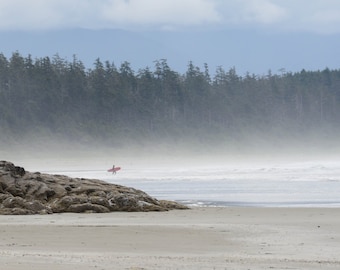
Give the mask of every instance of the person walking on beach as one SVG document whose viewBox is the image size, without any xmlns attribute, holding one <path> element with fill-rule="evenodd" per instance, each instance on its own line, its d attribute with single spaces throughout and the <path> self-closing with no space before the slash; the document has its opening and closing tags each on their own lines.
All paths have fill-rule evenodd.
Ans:
<svg viewBox="0 0 340 270">
<path fill-rule="evenodd" d="M 112 168 L 112 174 L 116 174 L 115 165 L 113 165 Z"/>
</svg>

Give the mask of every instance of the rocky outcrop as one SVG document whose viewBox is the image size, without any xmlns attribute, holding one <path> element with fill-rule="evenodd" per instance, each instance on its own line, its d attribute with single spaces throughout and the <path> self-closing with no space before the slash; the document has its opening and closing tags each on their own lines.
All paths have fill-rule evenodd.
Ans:
<svg viewBox="0 0 340 270">
<path fill-rule="evenodd" d="M 117 211 L 165 211 L 173 209 L 187 209 L 187 207 L 175 202 L 158 200 L 150 196 L 144 192 L 133 188 L 108 183 L 104 181 L 94 179 L 74 178 L 61 175 L 56 175 L 44 174 L 37 172 L 27 172 L 24 168 L 16 166 L 13 163 L 5 161 L 0 161 L 0 214 L 47 214 L 67 212 L 72 212 L 79 213 L 88 212 L 103 213 Z"/>
</svg>

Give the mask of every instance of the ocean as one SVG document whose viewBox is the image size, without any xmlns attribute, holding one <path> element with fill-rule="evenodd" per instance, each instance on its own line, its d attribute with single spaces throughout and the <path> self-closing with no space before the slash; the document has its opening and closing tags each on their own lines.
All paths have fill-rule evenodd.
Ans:
<svg viewBox="0 0 340 270">
<path fill-rule="evenodd" d="M 142 190 L 157 199 L 172 200 L 191 206 L 226 207 L 230 206 L 259 207 L 340 207 L 340 163 L 335 161 L 329 162 L 314 162 L 281 163 L 264 166 L 260 164 L 250 165 L 205 165 L 189 166 L 185 165 L 167 166 L 155 166 L 128 164 L 116 164 L 123 168 L 115 174 L 107 172 L 108 167 L 98 168 L 91 170 L 80 168 L 62 169 L 45 171 L 46 173 L 61 174 L 74 177 L 100 179 L 112 183 L 131 187 Z"/>
</svg>

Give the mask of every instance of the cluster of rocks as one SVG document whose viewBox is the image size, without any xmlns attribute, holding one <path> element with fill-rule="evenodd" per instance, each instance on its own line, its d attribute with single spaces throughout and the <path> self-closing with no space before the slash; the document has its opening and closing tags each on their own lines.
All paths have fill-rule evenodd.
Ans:
<svg viewBox="0 0 340 270">
<path fill-rule="evenodd" d="M 38 172 L 27 172 L 24 168 L 16 166 L 12 163 L 7 161 L 0 161 L 0 214 L 47 214 L 67 212 L 72 212 L 79 213 L 86 212 L 103 213 L 117 211 L 165 211 L 173 209 L 187 209 L 187 207 L 172 201 L 157 200 L 144 192 L 133 188 L 108 183 L 104 181 L 94 179 L 74 178 L 66 176 L 45 174 Z"/>
</svg>

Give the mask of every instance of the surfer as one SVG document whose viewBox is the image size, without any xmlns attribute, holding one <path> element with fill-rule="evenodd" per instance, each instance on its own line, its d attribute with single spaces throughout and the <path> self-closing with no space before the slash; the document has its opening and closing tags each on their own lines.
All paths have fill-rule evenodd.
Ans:
<svg viewBox="0 0 340 270">
<path fill-rule="evenodd" d="M 121 167 L 113 165 L 112 168 L 111 168 L 106 171 L 111 172 L 113 173 L 111 174 L 116 174 L 117 171 L 121 170 Z"/>
</svg>

